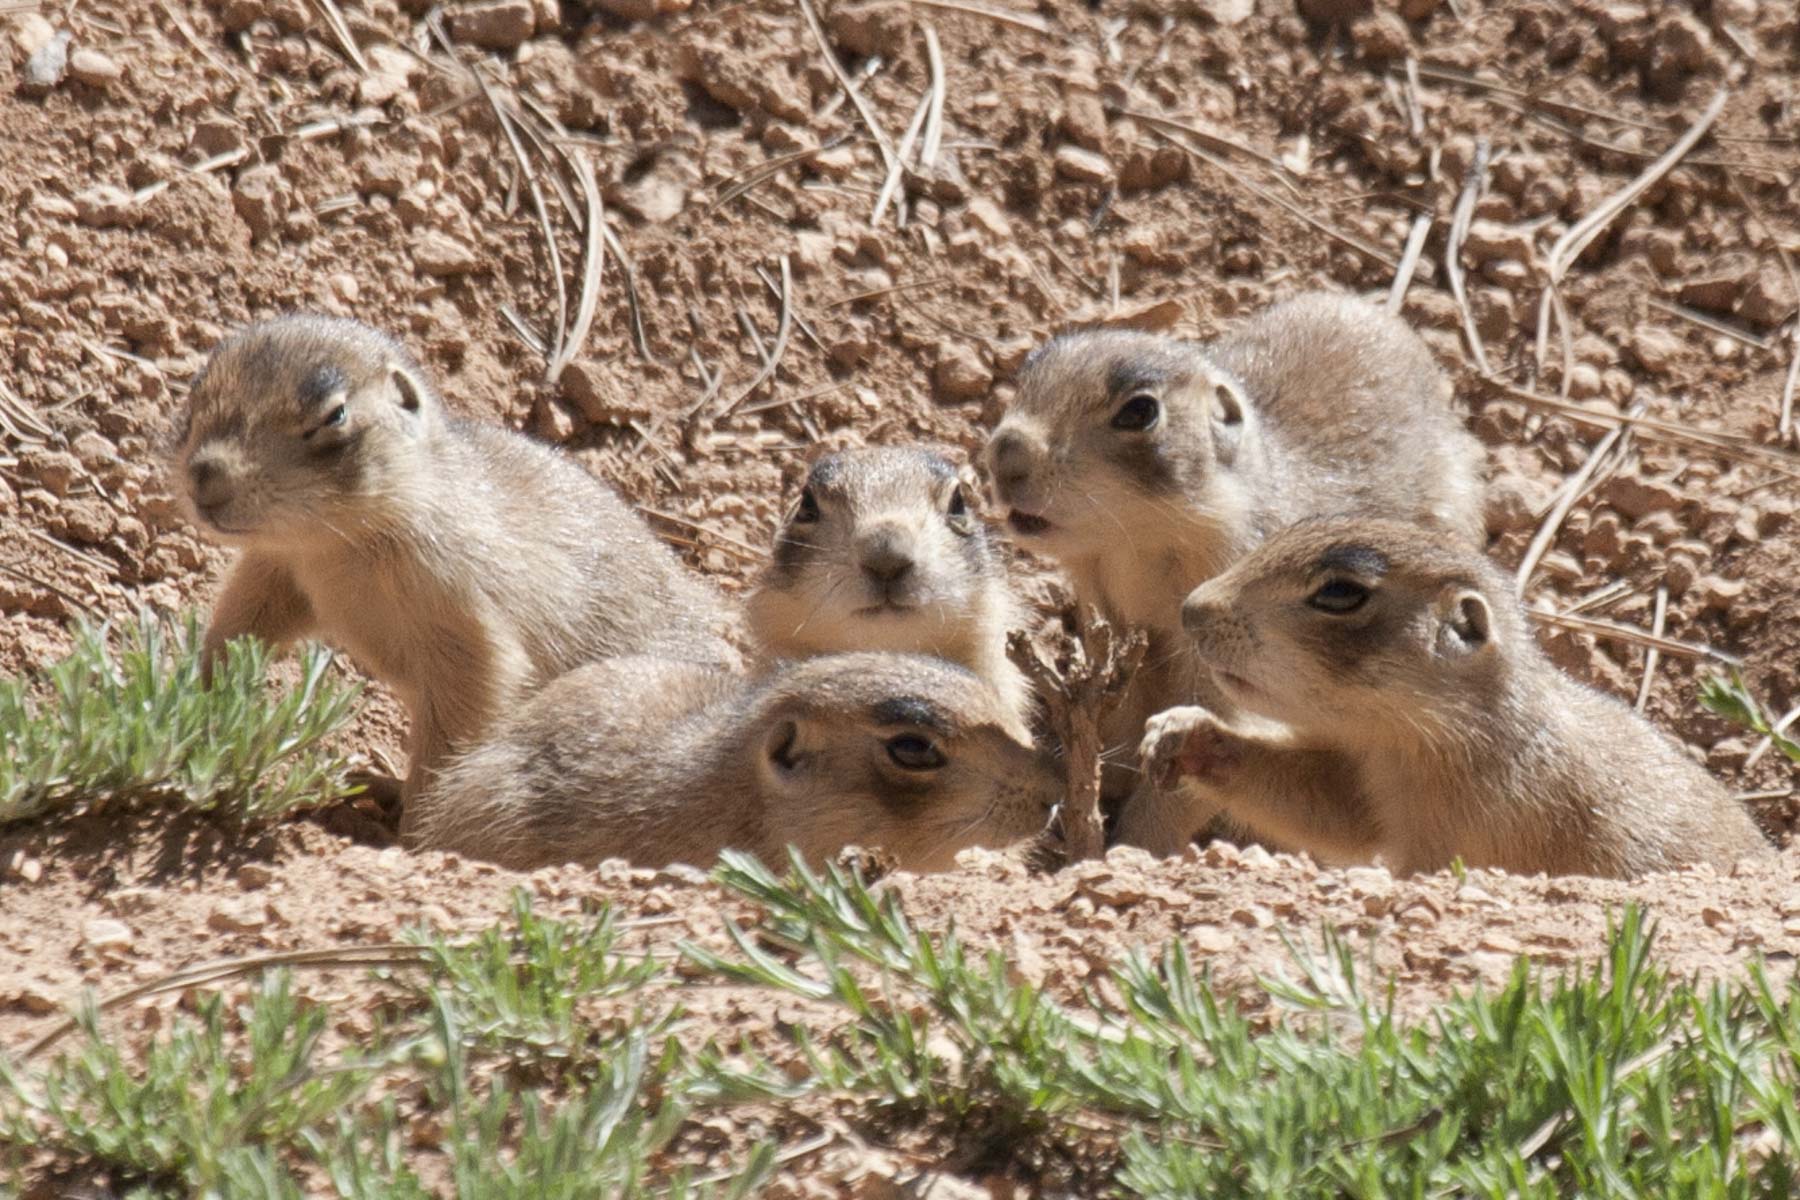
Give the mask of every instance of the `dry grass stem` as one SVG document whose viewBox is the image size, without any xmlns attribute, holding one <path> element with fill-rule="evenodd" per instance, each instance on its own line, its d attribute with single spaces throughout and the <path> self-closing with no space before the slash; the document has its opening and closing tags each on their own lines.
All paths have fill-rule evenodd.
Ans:
<svg viewBox="0 0 1800 1200">
<path fill-rule="evenodd" d="M 370 72 L 368 64 L 356 42 L 335 0 L 314 0 L 314 4 L 321 14 L 343 52 L 360 73 L 366 75 Z"/>
<path fill-rule="evenodd" d="M 931 103 L 926 122 L 918 160 L 921 168 L 928 171 L 934 168 L 941 146 L 943 127 L 943 109 L 946 96 L 946 77 L 941 49 L 935 29 L 928 23 L 923 23 L 922 30 L 930 75 L 930 89 Z"/>
<path fill-rule="evenodd" d="M 1647 705 L 1655 673 L 1660 657 L 1660 648 L 1652 646 L 1646 650 L 1643 673 L 1634 704 L 1635 711 L 1642 712 Z M 1651 633 L 1657 637 L 1662 637 L 1665 631 L 1667 614 L 1668 592 L 1667 586 L 1659 584 L 1656 590 Z"/>
<path fill-rule="evenodd" d="M 1676 165 L 1703 137 L 1721 113 L 1729 96 L 1728 90 L 1719 89 L 1700 116 L 1681 138 L 1628 184 L 1605 198 L 1588 214 L 1569 228 L 1550 250 L 1546 263 L 1546 281 L 1539 308 L 1536 359 L 1541 373 L 1546 356 L 1553 297 L 1560 308 L 1558 289 L 1568 269 L 1593 240 L 1650 187 Z M 1565 358 L 1563 377 L 1566 389 L 1569 364 Z M 1566 314 L 1559 313 L 1566 330 Z"/>
<path fill-rule="evenodd" d="M 780 260 L 780 316 L 774 346 L 755 377 L 725 408 L 724 415 L 728 415 L 775 374 L 790 337 L 793 321 L 792 280 L 789 257 L 784 254 Z"/>
<path fill-rule="evenodd" d="M 885 168 L 891 170 L 895 159 L 893 144 L 854 82 L 843 67 L 836 54 L 810 0 L 797 0 L 799 8 L 827 66 L 858 113 L 880 150 Z"/>
<path fill-rule="evenodd" d="M 1419 214 L 1413 221 L 1399 267 L 1395 275 L 1386 304 L 1387 310 L 1392 313 L 1399 313 L 1421 257 L 1424 245 L 1432 224 L 1432 217 L 1428 214 Z"/>
<path fill-rule="evenodd" d="M 1617 445 L 1623 453 L 1629 437 L 1629 427 L 1621 425 L 1608 431 L 1593 447 L 1579 469 L 1566 481 L 1527 548 L 1516 574 L 1516 594 L 1523 596 L 1537 565 L 1554 540 L 1569 512 L 1586 492 L 1601 465 Z M 1641 412 L 1643 407 L 1640 403 L 1632 411 L 1632 415 Z"/>
<path fill-rule="evenodd" d="M 556 383 L 565 367 L 581 354 L 596 311 L 606 250 L 604 237 L 605 221 L 604 206 L 591 158 L 582 150 L 566 151 L 580 184 L 585 202 L 586 239 L 583 262 L 583 280 L 574 322 L 560 348 L 550 360 L 545 375 L 546 383 Z"/>
<path fill-rule="evenodd" d="M 896 152 L 891 159 L 886 177 L 877 197 L 869 223 L 872 228 L 879 226 L 881 218 L 900 185 L 904 171 L 904 165 L 923 126 L 931 107 L 932 93 L 929 89 L 921 97 Z"/>
<path fill-rule="evenodd" d="M 1048 20 L 1030 13 L 989 7 L 957 0 L 909 0 L 912 4 L 976 16 L 1046 35 L 1055 34 L 1055 28 Z"/>
<path fill-rule="evenodd" d="M 1636 627 L 1598 618 L 1531 608 L 1526 610 L 1531 619 L 1540 623 L 1592 634 L 1597 637 L 1619 641 L 1683 657 L 1709 659 L 1728 666 L 1741 666 L 1741 659 L 1704 643 L 1684 641 L 1650 633 Z"/>
</svg>

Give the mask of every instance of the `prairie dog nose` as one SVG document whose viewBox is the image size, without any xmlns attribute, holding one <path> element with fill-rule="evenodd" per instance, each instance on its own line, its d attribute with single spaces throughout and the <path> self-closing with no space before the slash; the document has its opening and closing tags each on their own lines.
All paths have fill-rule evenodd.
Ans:
<svg viewBox="0 0 1800 1200">
<path fill-rule="evenodd" d="M 1010 502 L 1029 480 L 1043 455 L 1042 446 L 1038 439 L 1020 428 L 1003 424 L 995 433 L 989 444 L 988 456 L 997 495 L 1003 502 Z"/>
<path fill-rule="evenodd" d="M 875 581 L 884 585 L 892 585 L 906 576 L 914 567 L 915 561 L 905 538 L 899 531 L 885 527 L 870 532 L 858 540 L 858 561 L 862 570 Z"/>
<path fill-rule="evenodd" d="M 190 463 L 188 471 L 191 496 L 198 508 L 211 509 L 229 500 L 233 489 L 229 475 L 222 463 L 211 457 L 198 457 Z"/>
<path fill-rule="evenodd" d="M 1216 627 L 1216 623 L 1224 610 L 1207 592 L 1206 586 L 1202 585 L 1189 594 L 1181 606 L 1181 619 L 1184 630 L 1191 636 L 1197 639 L 1203 638 Z"/>
</svg>

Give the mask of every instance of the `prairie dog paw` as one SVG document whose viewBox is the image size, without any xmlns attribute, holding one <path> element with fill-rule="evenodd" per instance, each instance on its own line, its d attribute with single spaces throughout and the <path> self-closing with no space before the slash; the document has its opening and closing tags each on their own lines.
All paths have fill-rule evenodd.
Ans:
<svg viewBox="0 0 1800 1200">
<path fill-rule="evenodd" d="M 1163 711 L 1148 719 L 1140 749 L 1140 763 L 1145 776 L 1160 788 L 1171 788 L 1186 779 L 1204 785 L 1220 785 L 1228 779 L 1242 759 L 1242 739 L 1230 730 L 1209 710 L 1195 706 L 1184 706 Z"/>
</svg>

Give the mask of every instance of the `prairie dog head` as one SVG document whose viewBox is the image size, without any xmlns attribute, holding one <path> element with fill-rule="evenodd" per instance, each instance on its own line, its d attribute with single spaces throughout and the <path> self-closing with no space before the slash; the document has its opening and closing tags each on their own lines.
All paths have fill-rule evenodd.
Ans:
<svg viewBox="0 0 1800 1200">
<path fill-rule="evenodd" d="M 1196 588 L 1182 606 L 1183 627 L 1229 700 L 1297 729 L 1367 740 L 1388 728 L 1403 737 L 1429 737 L 1432 728 L 1469 713 L 1477 725 L 1497 698 L 1510 660 L 1537 652 L 1505 578 L 1479 553 L 1451 548 L 1444 538 L 1404 523 L 1336 518 L 1301 522 L 1276 535 L 1234 566 Z"/>
<path fill-rule="evenodd" d="M 775 543 L 772 560 L 747 605 L 753 632 L 766 651 L 783 658 L 860 649 L 934 653 L 968 661 L 973 644 L 1005 619 L 1006 571 L 1000 550 L 976 514 L 970 492 L 950 460 L 934 450 L 908 447 L 850 449 L 814 463 Z"/>
<path fill-rule="evenodd" d="M 811 858 L 826 858 L 850 844 L 884 847 L 909 871 L 948 869 L 958 851 L 974 846 L 1001 847 L 1040 834 L 1063 791 L 1049 754 L 1023 744 L 1007 731 L 1009 716 L 995 692 L 973 673 L 939 659 L 911 655 L 866 653 L 822 656 L 791 664 L 762 693 L 748 731 L 769 846 L 793 844 Z"/>
<path fill-rule="evenodd" d="M 231 544 L 288 544 L 330 536 L 350 537 L 366 529 L 419 475 L 419 447 L 441 434 L 446 418 L 441 404 L 413 358 L 392 339 L 357 321 L 315 316 L 287 316 L 247 327 L 219 345 L 193 384 L 174 459 L 181 486 L 194 520 L 211 536 Z"/>
<path fill-rule="evenodd" d="M 1160 542 L 1193 521 L 1228 522 L 1238 505 L 1232 470 L 1255 425 L 1255 415 L 1239 381 L 1196 346 L 1168 337 L 1126 330 L 1092 330 L 1059 335 L 1031 353 L 1018 374 L 1018 393 L 989 441 L 987 459 L 997 500 L 1006 507 L 1012 532 L 1060 560 L 1095 553 L 1120 544 Z"/>
</svg>

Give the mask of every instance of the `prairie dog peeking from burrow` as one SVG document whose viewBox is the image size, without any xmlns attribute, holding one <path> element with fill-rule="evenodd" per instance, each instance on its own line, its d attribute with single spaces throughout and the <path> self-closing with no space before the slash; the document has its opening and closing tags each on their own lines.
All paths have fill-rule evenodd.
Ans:
<svg viewBox="0 0 1800 1200">
<path fill-rule="evenodd" d="M 825 653 L 871 650 L 929 654 L 961 664 L 989 682 L 1015 717 L 1014 731 L 1024 735 L 1033 704 L 1026 682 L 1006 654 L 1007 633 L 1023 624 L 1024 610 L 1010 583 L 1005 551 L 978 516 L 972 489 L 946 454 L 926 446 L 856 448 L 831 454 L 813 464 L 775 542 L 771 560 L 746 605 L 751 630 L 762 651 L 771 658 L 795 658 Z"/>
<path fill-rule="evenodd" d="M 313 316 L 288 316 L 250 326 L 221 342 L 192 386 L 174 462 L 194 522 L 210 537 L 239 550 L 207 626 L 205 650 L 209 662 L 230 638 L 253 634 L 279 647 L 307 635 L 334 643 L 396 693 L 410 715 L 408 801 L 447 753 L 471 745 L 543 681 L 604 654 L 654 653 L 706 662 L 737 663 L 739 655 L 726 636 L 735 619 L 714 588 L 685 567 L 612 490 L 570 458 L 517 432 L 451 416 L 413 357 L 393 340 L 359 321 Z"/>
<path fill-rule="evenodd" d="M 1318 519 L 1297 524 L 1193 592 L 1182 608 L 1184 623 L 1199 655 L 1232 705 L 1283 724 L 1291 735 L 1278 739 L 1244 732 L 1202 708 L 1178 708 L 1151 719 L 1142 747 L 1146 773 L 1167 787 L 1198 792 L 1244 827 L 1330 862 L 1360 861 L 1378 855 L 1398 872 L 1434 870 L 1454 861 L 1514 871 L 1629 877 L 1702 861 L 1721 866 L 1770 849 L 1742 807 L 1719 782 L 1629 707 L 1565 676 L 1542 654 L 1507 577 L 1478 552 L 1446 544 L 1441 535 L 1399 522 Z"/>
<path fill-rule="evenodd" d="M 1009 729 L 1010 716 L 988 684 L 960 666 L 921 655 L 858 652 L 781 662 L 761 678 L 645 657 L 615 659 L 583 667 L 554 681 L 482 745 L 450 763 L 420 801 L 421 815 L 409 841 L 417 848 L 450 850 L 520 869 L 617 857 L 652 866 L 677 861 L 706 866 L 727 846 L 747 850 L 775 865 L 791 844 L 816 863 L 853 844 L 884 849 L 907 871 L 946 870 L 962 848 L 1023 843 L 1042 832 L 1063 788 L 1051 755 L 1019 740 Z"/>
</svg>

